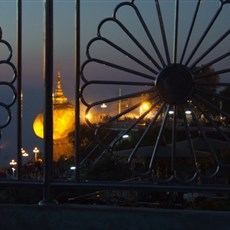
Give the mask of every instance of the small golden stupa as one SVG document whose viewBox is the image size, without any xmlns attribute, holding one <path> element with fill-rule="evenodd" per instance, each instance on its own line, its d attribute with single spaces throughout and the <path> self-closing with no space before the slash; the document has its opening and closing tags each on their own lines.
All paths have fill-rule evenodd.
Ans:
<svg viewBox="0 0 230 230">
<path fill-rule="evenodd" d="M 54 161 L 58 160 L 61 156 L 67 157 L 67 158 L 73 155 L 73 151 L 74 149 L 73 144 L 69 140 L 68 134 L 74 131 L 75 127 L 75 106 L 69 102 L 67 98 L 64 94 L 61 85 L 61 80 L 60 65 L 58 69 L 57 79 L 57 83 L 55 92 L 53 96 L 53 139 L 54 143 L 53 154 L 53 159 Z M 33 123 L 33 129 L 36 135 L 41 138 L 44 138 L 44 129 L 43 127 L 44 113 L 40 112 L 35 119 Z"/>
</svg>

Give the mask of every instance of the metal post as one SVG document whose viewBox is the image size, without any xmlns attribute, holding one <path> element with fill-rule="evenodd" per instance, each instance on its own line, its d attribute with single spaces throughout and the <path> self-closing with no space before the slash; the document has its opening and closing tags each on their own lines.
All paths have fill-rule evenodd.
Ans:
<svg viewBox="0 0 230 230">
<path fill-rule="evenodd" d="M 53 112 L 52 103 L 53 81 L 53 0 L 44 0 L 44 17 L 45 21 L 44 26 L 44 55 L 43 74 L 45 91 L 44 106 L 44 165 L 44 185 L 43 200 L 39 202 L 39 205 L 45 205 L 55 203 L 57 202 L 52 199 L 50 184 L 52 180 L 53 153 Z"/>
<path fill-rule="evenodd" d="M 79 93 L 80 87 L 80 0 L 76 0 L 76 10 L 75 14 L 76 18 L 75 41 L 75 72 L 76 80 L 75 93 L 76 91 L 75 100 L 75 166 L 76 164 L 75 176 L 76 180 L 79 180 L 80 179 L 79 170 L 79 164 L 80 144 L 80 91 Z"/>
<path fill-rule="evenodd" d="M 175 2 L 175 15 L 174 30 L 174 40 L 173 55 L 173 63 L 176 64 L 177 62 L 177 57 L 178 41 L 178 33 L 179 17 L 179 1 L 177 0 Z"/>
<path fill-rule="evenodd" d="M 17 106 L 17 164 L 18 178 L 20 181 L 21 177 L 21 172 L 22 156 L 21 152 L 22 142 L 22 2 L 23 1 L 19 0 L 17 2 L 17 91 L 18 95 Z"/>
</svg>

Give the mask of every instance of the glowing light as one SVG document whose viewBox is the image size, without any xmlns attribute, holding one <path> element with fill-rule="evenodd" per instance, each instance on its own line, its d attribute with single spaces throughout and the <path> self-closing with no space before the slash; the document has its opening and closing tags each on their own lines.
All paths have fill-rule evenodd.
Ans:
<svg viewBox="0 0 230 230">
<path fill-rule="evenodd" d="M 17 163 L 13 158 L 9 164 L 12 166 L 18 165 L 17 164 Z"/>
<path fill-rule="evenodd" d="M 151 103 L 143 103 L 142 106 L 143 109 L 145 110 L 149 109 L 150 105 L 149 104 Z"/>
<path fill-rule="evenodd" d="M 186 111 L 185 112 L 186 115 L 191 115 L 192 113 L 192 112 L 188 110 Z"/>
<path fill-rule="evenodd" d="M 30 155 L 22 148 L 21 147 L 21 152 L 23 157 L 28 157 Z"/>
<path fill-rule="evenodd" d="M 171 115 L 175 114 L 174 113 L 174 111 L 169 111 L 168 113 Z"/>
<path fill-rule="evenodd" d="M 91 120 L 92 117 L 91 114 L 90 115 L 89 113 L 85 115 L 85 117 L 87 120 Z"/>
<path fill-rule="evenodd" d="M 107 106 L 104 102 L 101 106 L 101 108 L 107 108 Z"/>
<path fill-rule="evenodd" d="M 129 135 L 127 134 L 125 135 L 123 135 L 122 138 L 124 139 L 128 139 L 129 137 Z"/>
<path fill-rule="evenodd" d="M 53 116 L 53 138 L 54 140 L 66 137 L 70 132 L 74 131 L 74 121 L 75 115 L 74 106 L 70 104 L 67 105 L 58 107 L 54 105 Z M 44 129 L 43 125 L 44 115 L 43 113 L 39 113 L 35 120 L 34 119 L 33 128 L 35 133 L 38 137 L 43 138 L 44 138 L 44 133 L 43 129 Z"/>
<path fill-rule="evenodd" d="M 34 154 L 34 158 L 36 162 L 38 158 L 37 159 L 39 151 L 39 150 L 36 146 L 33 150 Z"/>
<path fill-rule="evenodd" d="M 62 156 L 71 157 L 74 151 L 73 144 L 69 138 L 69 134 L 75 130 L 75 106 L 69 102 L 67 98 L 62 91 L 61 82 L 60 65 L 59 67 L 57 77 L 57 82 L 55 91 L 53 95 L 53 152 L 53 160 L 56 161 Z M 34 121 L 33 125 L 33 129 L 36 135 L 41 138 L 44 138 L 44 113 L 42 112 L 37 115 Z M 36 152 L 34 152 L 35 156 L 35 162 L 42 162 L 41 158 L 36 156 Z"/>
<path fill-rule="evenodd" d="M 141 115 L 144 111 L 145 112 L 150 108 L 151 104 L 150 102 L 143 102 L 140 107 L 140 113 Z"/>
</svg>

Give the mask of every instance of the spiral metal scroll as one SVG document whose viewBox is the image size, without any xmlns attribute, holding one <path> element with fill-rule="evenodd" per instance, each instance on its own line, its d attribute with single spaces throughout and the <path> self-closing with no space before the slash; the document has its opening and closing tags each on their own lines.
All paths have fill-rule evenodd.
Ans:
<svg viewBox="0 0 230 230">
<path fill-rule="evenodd" d="M 6 40 L 2 39 L 2 30 L 0 27 L 0 43 L 1 47 L 0 60 L 0 68 L 4 71 L 1 71 L 0 86 L 1 93 L 0 106 L 1 113 L 0 130 L 8 126 L 12 118 L 12 114 L 11 109 L 16 100 L 17 93 L 14 84 L 16 80 L 17 76 L 17 72 L 16 68 L 12 62 L 11 63 L 12 55 L 12 48 L 11 46 Z M 9 95 L 13 96 L 9 99 L 8 97 Z M 2 51 L 6 49 L 6 52 Z M 6 54 L 7 52 L 8 50 L 8 54 Z"/>
<path fill-rule="evenodd" d="M 96 129 L 96 138 L 101 141 L 106 138 L 105 134 L 113 131 L 114 138 L 106 143 L 106 147 L 118 161 L 125 161 L 137 175 L 150 176 L 159 180 L 190 182 L 200 179 L 212 178 L 217 175 L 226 173 L 230 165 L 229 158 L 230 136 L 229 138 L 230 112 L 228 108 L 230 97 L 229 65 L 230 61 L 230 31 L 229 22 L 230 0 L 203 1 L 199 0 L 189 1 L 182 1 L 176 0 L 165 3 L 157 0 L 147 1 L 134 1 L 119 3 L 115 9 L 112 17 L 102 20 L 98 27 L 97 36 L 88 43 L 86 55 L 87 59 L 82 66 L 81 73 L 83 84 L 81 91 L 82 102 L 86 107 L 86 120 L 88 124 Z M 88 116 L 93 113 L 93 119 Z M 133 142 L 128 138 L 133 138 Z"/>
</svg>

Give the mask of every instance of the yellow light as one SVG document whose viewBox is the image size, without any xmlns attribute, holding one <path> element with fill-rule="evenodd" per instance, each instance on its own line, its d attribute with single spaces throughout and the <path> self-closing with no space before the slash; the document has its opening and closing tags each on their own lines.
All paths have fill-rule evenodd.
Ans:
<svg viewBox="0 0 230 230">
<path fill-rule="evenodd" d="M 35 154 L 34 157 L 35 161 L 37 161 L 38 157 L 39 150 L 36 146 L 33 150 L 34 154 Z"/>
<path fill-rule="evenodd" d="M 57 83 L 55 92 L 53 95 L 53 139 L 55 140 L 67 137 L 70 132 L 74 131 L 75 127 L 75 108 L 73 104 L 69 103 L 62 90 L 61 84 L 61 80 L 60 65 L 59 67 L 57 77 Z M 44 138 L 44 115 L 43 113 L 39 113 L 37 117 L 35 119 L 33 125 L 33 129 L 36 135 L 41 138 Z"/>
<path fill-rule="evenodd" d="M 107 108 L 107 106 L 104 102 L 101 106 L 101 108 Z"/>
<path fill-rule="evenodd" d="M 142 113 L 146 111 L 150 108 L 151 104 L 150 102 L 143 102 L 140 107 L 140 113 Z"/>
<path fill-rule="evenodd" d="M 10 161 L 12 162 L 8 163 L 12 166 L 18 165 L 17 164 L 17 163 L 14 159 Z"/>
<path fill-rule="evenodd" d="M 55 92 L 53 94 L 53 151 L 53 160 L 56 161 L 62 156 L 66 156 L 69 157 L 73 155 L 74 149 L 73 144 L 69 138 L 69 134 L 75 130 L 75 107 L 73 104 L 69 103 L 67 98 L 64 94 L 62 90 L 61 84 L 61 80 L 60 65 L 58 69 L 57 79 L 57 83 Z M 44 113 L 42 112 L 37 115 L 34 121 L 33 125 L 33 129 L 36 135 L 41 138 L 44 138 Z M 35 146 L 34 152 L 35 156 L 35 161 L 43 161 L 37 155 L 39 151 Z"/>
<path fill-rule="evenodd" d="M 21 152 L 23 157 L 28 157 L 30 155 L 22 148 L 21 147 Z"/>
<path fill-rule="evenodd" d="M 85 118 L 88 120 L 90 120 L 92 116 L 91 117 L 91 113 L 90 115 L 89 113 L 85 115 Z"/>
<path fill-rule="evenodd" d="M 74 131 L 75 125 L 75 110 L 73 105 L 69 103 L 66 103 L 66 104 L 54 106 L 53 113 L 53 138 L 54 140 L 66 137 L 70 132 Z M 39 113 L 35 120 L 34 119 L 33 128 L 35 133 L 38 137 L 43 138 L 44 138 L 43 127 L 44 114 L 43 113 Z"/>
<path fill-rule="evenodd" d="M 142 106 L 143 110 L 148 110 L 150 106 L 148 105 L 151 103 L 143 103 Z"/>
</svg>

